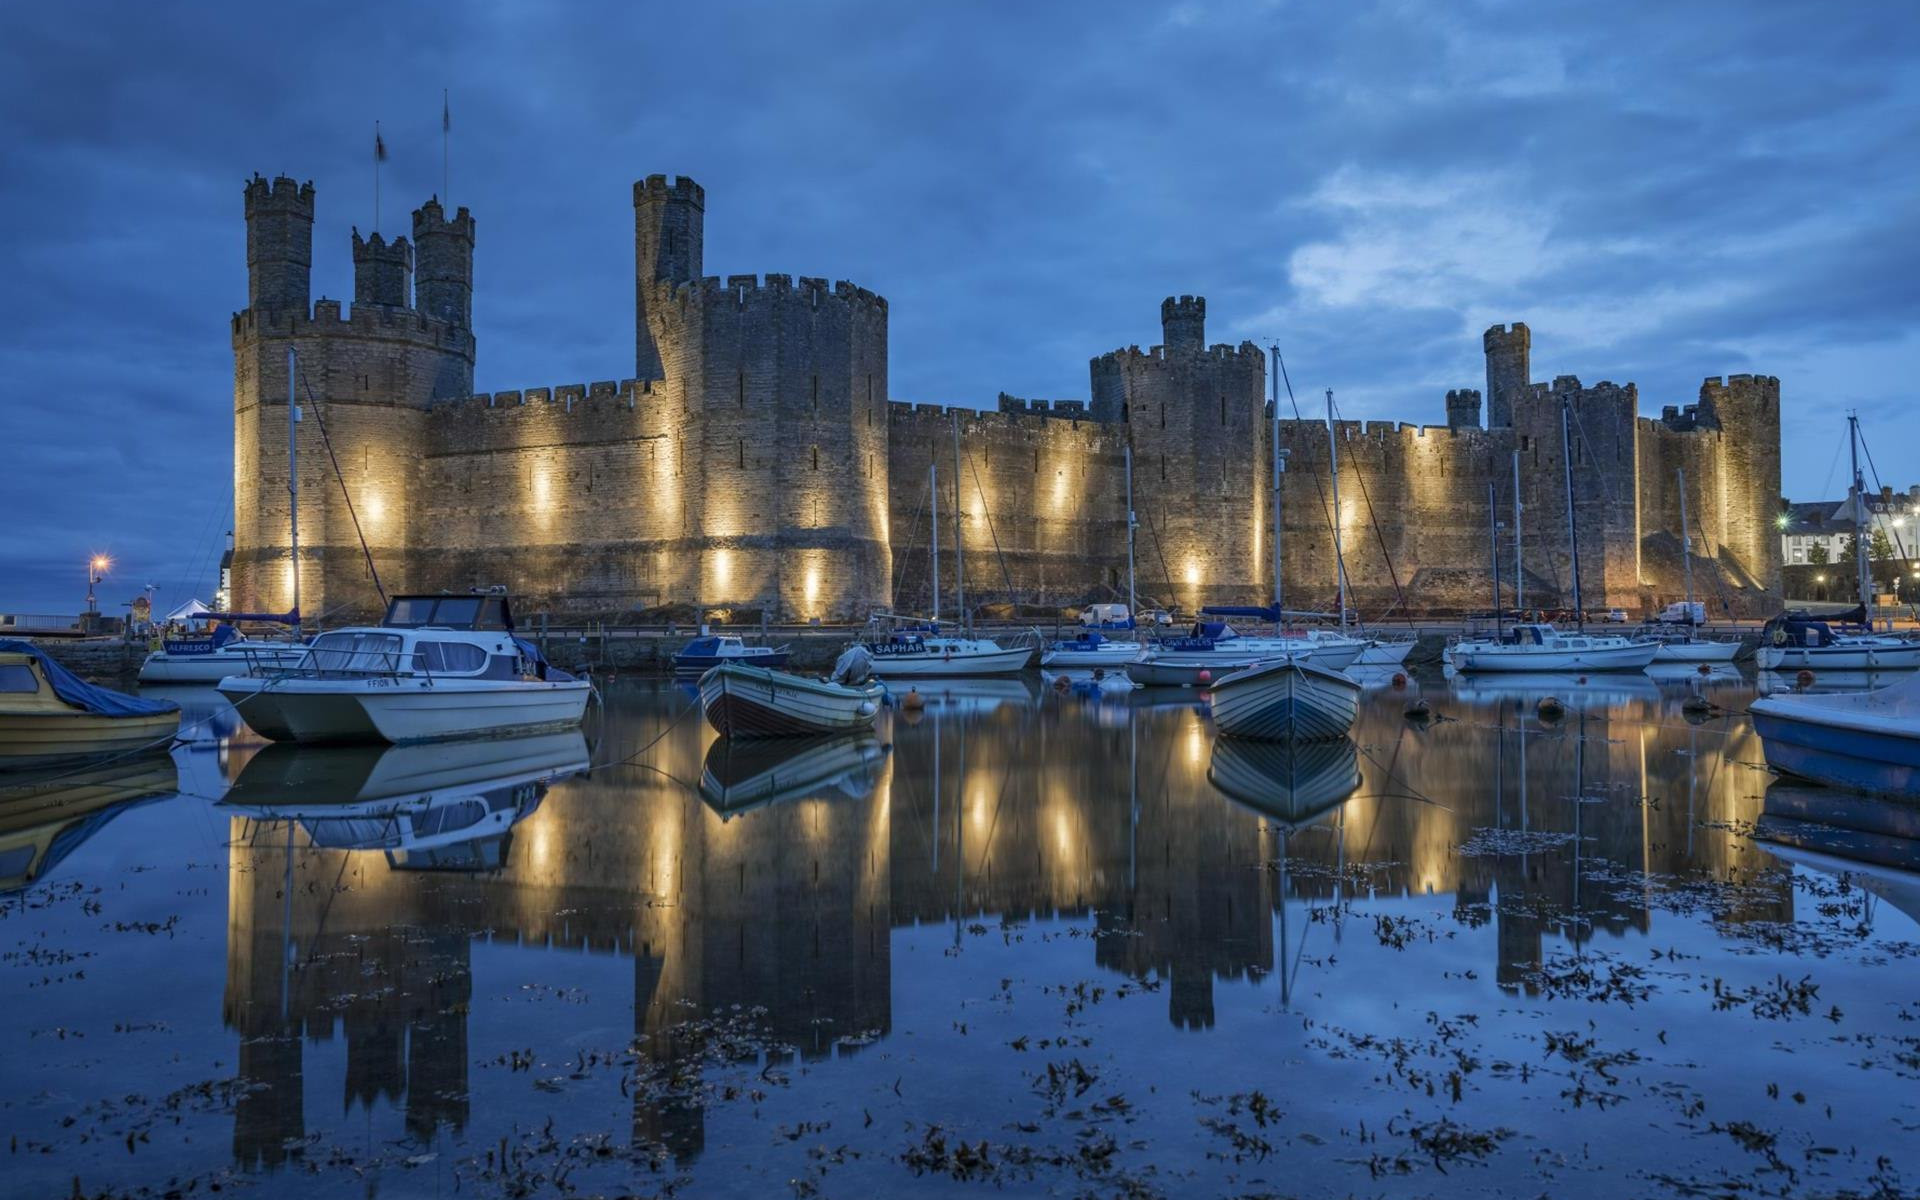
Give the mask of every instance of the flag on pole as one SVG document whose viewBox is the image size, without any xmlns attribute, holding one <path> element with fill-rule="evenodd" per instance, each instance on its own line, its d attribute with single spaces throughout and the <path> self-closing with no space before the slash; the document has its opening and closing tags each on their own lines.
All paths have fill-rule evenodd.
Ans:
<svg viewBox="0 0 1920 1200">
<path fill-rule="evenodd" d="M 388 156 L 383 139 L 377 127 L 376 129 L 375 153 L 376 161 L 383 162 L 387 160 Z"/>
<path fill-rule="evenodd" d="M 450 111 L 448 93 L 444 88 L 443 90 L 443 132 L 450 131 Z"/>
</svg>

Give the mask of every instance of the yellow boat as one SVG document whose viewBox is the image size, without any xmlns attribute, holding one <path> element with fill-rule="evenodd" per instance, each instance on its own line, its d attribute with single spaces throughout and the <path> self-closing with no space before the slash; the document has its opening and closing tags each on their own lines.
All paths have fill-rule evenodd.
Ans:
<svg viewBox="0 0 1920 1200">
<path fill-rule="evenodd" d="M 176 767 L 171 757 L 142 756 L 117 762 L 71 770 L 28 772 L 0 776 L 0 857 L 0 896 L 11 894 L 45 878 L 54 866 L 111 820 L 141 800 L 174 792 L 178 786 Z"/>
<path fill-rule="evenodd" d="M 179 727 L 180 711 L 177 703 L 141 699 L 85 683 L 30 643 L 17 640 L 0 641 L 0 773 L 98 757 L 166 750 Z"/>
</svg>

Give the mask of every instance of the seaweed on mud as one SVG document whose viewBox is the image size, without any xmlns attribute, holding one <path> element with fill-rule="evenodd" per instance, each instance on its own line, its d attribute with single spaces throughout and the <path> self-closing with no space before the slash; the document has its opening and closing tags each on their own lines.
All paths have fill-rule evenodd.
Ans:
<svg viewBox="0 0 1920 1200">
<path fill-rule="evenodd" d="M 1579 956 L 1555 955 L 1525 974 L 1525 982 L 1538 993 L 1552 999 L 1582 999 L 1597 1003 L 1620 1002 L 1630 1006 L 1650 999 L 1654 990 L 1644 969 L 1599 952 L 1589 952 Z"/>
<path fill-rule="evenodd" d="M 1499 857 L 1546 853 L 1558 849 L 1575 841 L 1575 835 L 1569 832 L 1482 827 L 1474 830 L 1469 838 L 1455 849 L 1460 857 Z M 1588 836 L 1587 841 L 1596 840 Z"/>
</svg>

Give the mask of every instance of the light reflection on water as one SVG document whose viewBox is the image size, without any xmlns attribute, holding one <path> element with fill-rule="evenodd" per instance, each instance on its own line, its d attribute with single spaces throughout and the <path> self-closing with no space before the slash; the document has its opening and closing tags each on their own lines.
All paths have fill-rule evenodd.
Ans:
<svg viewBox="0 0 1920 1200">
<path fill-rule="evenodd" d="M 262 747 L 206 694 L 185 696 L 202 740 L 165 761 L 72 781 L 57 816 L 23 814 L 7 830 L 19 844 L 57 843 L 4 916 L 14 953 L 0 971 L 14 1026 L 0 1102 L 31 1151 L 10 1168 L 48 1192 L 260 1171 L 294 1194 L 363 1195 L 368 1171 L 402 1191 L 542 1192 L 561 1173 L 587 1189 L 652 1191 L 685 1174 L 702 1194 L 812 1186 L 827 1194 L 920 1187 L 1207 1192 L 1233 1188 L 1416 1194 L 1444 1185 L 1439 1166 L 1515 1194 L 1647 1191 L 1738 1181 L 1832 1189 L 1913 1177 L 1918 999 L 1907 984 L 1920 897 L 1910 878 L 1910 813 L 1771 781 L 1743 711 L 1755 684 L 1727 671 L 1698 677 L 1375 679 L 1351 742 L 1297 749 L 1217 740 L 1199 695 L 990 680 L 933 685 L 924 713 L 887 715 L 873 736 L 791 744 L 719 743 L 684 688 L 623 681 L 582 736 L 377 751 Z M 1679 702 L 1696 690 L 1718 708 L 1691 722 Z M 958 1139 L 991 1144 L 976 1162 L 950 1153 Z M 1415 693 L 1434 707 L 1429 723 L 1401 715 Z M 1537 715 L 1544 696 L 1565 702 L 1558 721 Z"/>
</svg>

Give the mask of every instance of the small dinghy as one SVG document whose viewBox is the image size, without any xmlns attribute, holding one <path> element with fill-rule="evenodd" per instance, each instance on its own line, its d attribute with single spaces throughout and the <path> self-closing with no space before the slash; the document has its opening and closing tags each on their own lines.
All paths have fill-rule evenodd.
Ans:
<svg viewBox="0 0 1920 1200">
<path fill-rule="evenodd" d="M 180 710 L 178 703 L 149 700 L 105 689 L 82 681 L 31 643 L 19 640 L 0 640 L 0 771 L 82 761 L 98 756 L 165 751 L 179 728 Z"/>
<path fill-rule="evenodd" d="M 1892 686 L 1860 694 L 1778 694 L 1754 701 L 1749 710 L 1762 743 L 1767 766 L 1778 772 L 1833 786 L 1911 800 L 1920 800 L 1920 675 L 1912 675 Z"/>
<path fill-rule="evenodd" d="M 872 728 L 886 691 L 879 682 L 851 685 L 810 678 L 772 669 L 724 663 L 709 670 L 698 683 L 705 716 L 722 735 L 742 737 L 795 736 L 841 733 Z"/>
<path fill-rule="evenodd" d="M 1350 676 L 1297 659 L 1288 659 L 1256 665 L 1230 674 L 1211 685 L 1213 721 L 1223 735 L 1271 741 L 1308 741 L 1344 737 L 1355 723 L 1362 687 Z"/>
</svg>

